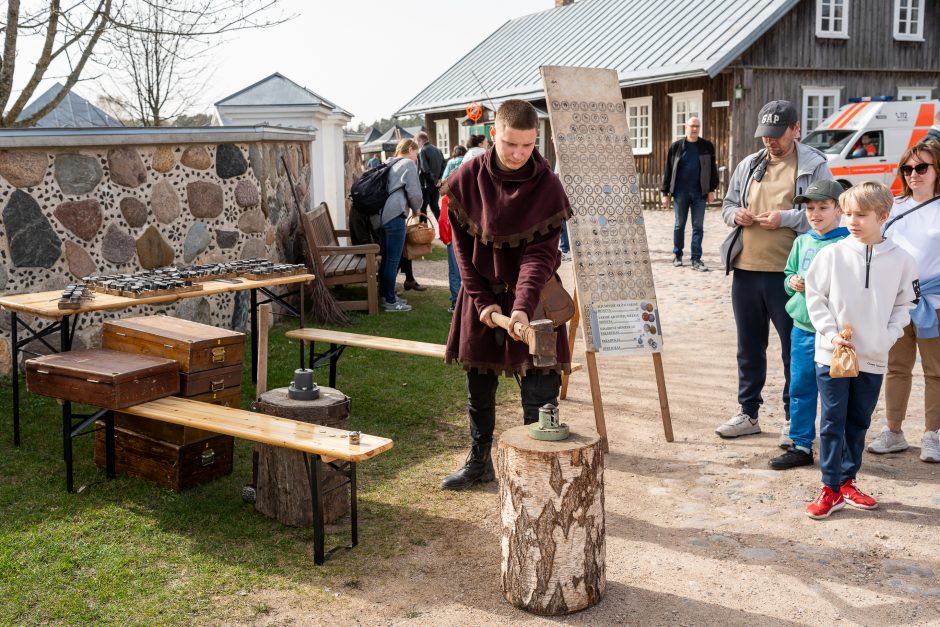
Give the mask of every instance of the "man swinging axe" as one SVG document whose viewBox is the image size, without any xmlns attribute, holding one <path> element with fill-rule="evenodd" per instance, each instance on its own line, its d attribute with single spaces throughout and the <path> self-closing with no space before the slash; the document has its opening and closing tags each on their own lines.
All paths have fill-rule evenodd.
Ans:
<svg viewBox="0 0 940 627">
<path fill-rule="evenodd" d="M 459 362 L 467 372 L 468 411 L 472 446 L 464 466 L 444 479 L 442 489 L 458 490 L 495 479 L 491 451 L 495 421 L 496 392 L 500 375 L 521 377 L 521 399 L 525 424 L 537 422 L 539 408 L 546 403 L 557 404 L 562 372 L 570 372 L 570 357 L 564 324 L 555 333 L 555 365 L 543 367 L 534 363 L 528 346 L 516 332 L 518 322 L 527 325 L 535 312 L 540 293 L 560 265 L 559 241 L 562 223 L 570 216 L 570 205 L 562 185 L 546 160 L 535 149 L 538 121 L 536 110 L 526 101 L 508 100 L 499 107 L 495 120 L 495 143 L 486 153 L 457 169 L 448 179 L 444 188 L 449 195 L 449 216 L 453 231 L 453 245 L 462 280 L 447 342 L 446 360 Z M 498 326 L 493 314 L 508 314 L 507 331 Z M 507 332 L 514 341 L 507 341 Z"/>
</svg>

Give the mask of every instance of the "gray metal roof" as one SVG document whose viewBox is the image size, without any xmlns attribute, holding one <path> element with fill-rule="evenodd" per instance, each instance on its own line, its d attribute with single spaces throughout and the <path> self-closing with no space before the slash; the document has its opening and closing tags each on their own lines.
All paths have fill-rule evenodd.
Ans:
<svg viewBox="0 0 940 627">
<path fill-rule="evenodd" d="M 321 106 L 331 109 L 336 113 L 352 115 L 331 101 L 300 85 L 279 73 L 275 73 L 215 103 L 215 106 Z"/>
<path fill-rule="evenodd" d="M 400 116 L 426 112 L 457 110 L 472 101 L 485 101 L 487 96 L 497 101 L 513 97 L 537 99 L 545 96 L 538 68 L 545 65 L 609 68 L 618 72 L 622 86 L 648 83 L 688 76 L 715 76 L 796 5 L 800 0 L 579 0 L 571 4 L 510 20 L 489 36 L 395 113 Z"/>
<path fill-rule="evenodd" d="M 123 127 L 122 123 L 77 94 L 73 90 L 69 92 L 55 108 L 32 126 L 36 128 L 78 128 L 101 127 Z M 18 117 L 18 121 L 26 119 L 48 104 L 64 87 L 61 83 L 57 83 L 26 106 Z"/>
</svg>

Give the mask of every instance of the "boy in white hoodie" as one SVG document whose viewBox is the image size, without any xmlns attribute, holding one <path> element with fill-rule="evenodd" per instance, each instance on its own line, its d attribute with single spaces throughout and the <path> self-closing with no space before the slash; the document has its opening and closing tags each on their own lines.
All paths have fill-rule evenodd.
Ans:
<svg viewBox="0 0 940 627">
<path fill-rule="evenodd" d="M 862 509 L 875 509 L 878 501 L 856 488 L 855 479 L 861 464 L 866 434 L 879 396 L 890 350 L 910 320 L 910 312 L 918 295 L 916 263 L 909 254 L 881 235 L 881 227 L 887 219 L 894 199 L 884 184 L 865 182 L 841 194 L 840 201 L 851 237 L 825 248 L 818 253 L 806 277 L 806 297 L 808 313 L 816 331 L 815 348 L 816 373 L 821 403 L 820 461 L 823 483 L 819 496 L 807 508 L 807 515 L 817 520 L 845 507 L 845 502 Z M 855 349 L 858 358 L 859 376 L 854 378 L 830 378 L 829 371 L 834 345 L 842 345 Z M 844 340 L 839 333 L 848 323 L 853 329 L 852 341 Z"/>
</svg>

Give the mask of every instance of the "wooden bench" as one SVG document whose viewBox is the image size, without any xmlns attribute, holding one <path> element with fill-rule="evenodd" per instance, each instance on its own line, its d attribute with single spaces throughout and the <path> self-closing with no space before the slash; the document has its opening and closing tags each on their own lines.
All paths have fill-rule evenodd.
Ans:
<svg viewBox="0 0 940 627">
<path fill-rule="evenodd" d="M 338 361 L 347 346 L 424 356 L 444 360 L 446 345 L 425 342 L 359 334 L 307 327 L 289 331 L 285 334 L 287 338 L 301 341 L 306 344 L 310 344 L 308 363 L 307 368 L 319 368 L 325 361 L 329 360 L 329 387 L 336 387 L 336 369 Z M 329 350 L 322 353 L 315 353 L 314 346 L 317 342 L 330 344 Z M 571 371 L 574 372 L 581 369 L 581 364 L 572 364 Z M 304 351 L 301 349 L 301 362 L 300 367 L 304 367 Z"/>
<path fill-rule="evenodd" d="M 176 397 L 168 397 L 122 409 L 122 412 L 146 418 L 190 427 L 304 452 L 306 466 L 309 472 L 313 506 L 314 560 L 318 566 L 340 549 L 350 549 L 358 545 L 358 530 L 356 464 L 367 460 L 392 448 L 393 440 L 362 434 L 359 444 L 350 444 L 347 431 Z M 347 478 L 339 487 L 350 486 L 351 543 L 347 546 L 339 546 L 327 552 L 323 549 L 325 541 L 322 498 L 322 486 L 326 474 L 339 474 Z M 114 477 L 114 431 L 113 414 L 100 416 L 106 421 L 107 476 Z M 69 476 L 71 476 L 71 454 L 66 457 Z M 325 472 L 320 467 L 321 460 L 330 469 Z"/>
<path fill-rule="evenodd" d="M 329 359 L 329 387 L 336 387 L 336 369 L 338 361 L 347 346 L 394 352 L 444 359 L 446 346 L 441 344 L 367 335 L 305 327 L 289 331 L 285 334 L 287 338 L 298 340 L 310 345 L 308 368 L 318 368 Z M 330 344 L 329 351 L 317 354 L 313 351 L 316 342 Z M 301 349 L 301 363 L 300 367 L 304 368 L 303 357 L 305 352 Z"/>
<path fill-rule="evenodd" d="M 303 215 L 302 224 L 307 245 L 311 270 L 326 287 L 341 285 L 367 283 L 367 300 L 349 301 L 337 301 L 344 310 L 368 310 L 369 314 L 376 315 L 379 309 L 377 274 L 377 257 L 380 249 L 378 244 L 352 245 L 340 245 L 338 237 L 348 237 L 348 231 L 335 229 L 326 202 L 321 204 Z"/>
</svg>

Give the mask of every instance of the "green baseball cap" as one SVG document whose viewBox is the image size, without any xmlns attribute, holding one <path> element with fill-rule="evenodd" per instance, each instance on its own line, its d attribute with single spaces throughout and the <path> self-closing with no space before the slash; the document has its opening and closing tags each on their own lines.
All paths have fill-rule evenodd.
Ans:
<svg viewBox="0 0 940 627">
<path fill-rule="evenodd" d="M 794 205 L 805 203 L 810 200 L 822 200 L 831 199 L 837 201 L 844 190 L 841 184 L 831 179 L 822 179 L 812 182 L 809 187 L 800 195 L 794 196 L 793 201 Z"/>
</svg>

